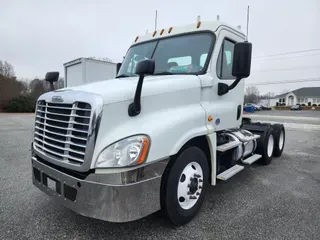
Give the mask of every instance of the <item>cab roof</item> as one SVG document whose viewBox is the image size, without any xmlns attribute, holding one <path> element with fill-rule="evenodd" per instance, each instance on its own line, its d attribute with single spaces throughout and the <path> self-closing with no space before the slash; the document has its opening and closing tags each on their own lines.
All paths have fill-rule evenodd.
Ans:
<svg viewBox="0 0 320 240">
<path fill-rule="evenodd" d="M 164 29 L 159 29 L 155 31 L 145 34 L 146 35 L 137 36 L 133 44 L 135 44 L 156 39 L 164 38 L 165 37 L 177 35 L 190 32 L 203 31 L 210 31 L 215 32 L 220 27 L 228 28 L 228 29 L 232 30 L 241 35 L 245 38 L 245 34 L 241 31 L 240 30 L 225 23 L 220 21 L 198 21 L 198 22 L 191 24 L 181 26 L 171 27 Z"/>
</svg>

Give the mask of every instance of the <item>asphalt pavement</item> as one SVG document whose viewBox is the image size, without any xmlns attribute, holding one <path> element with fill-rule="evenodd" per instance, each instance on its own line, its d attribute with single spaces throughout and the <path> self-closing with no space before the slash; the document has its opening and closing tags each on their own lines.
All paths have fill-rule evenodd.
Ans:
<svg viewBox="0 0 320 240">
<path fill-rule="evenodd" d="M 225 182 L 218 182 L 218 186 L 211 186 L 202 209 L 195 219 L 187 225 L 179 227 L 172 227 L 157 213 L 137 221 L 121 224 L 110 223 L 81 216 L 57 204 L 33 185 L 31 180 L 30 147 L 34 117 L 32 114 L 0 114 L 0 189 L 0 239 L 147 239 L 239 239 L 319 239 L 320 233 L 320 131 L 295 128 L 287 129 L 286 144 L 283 155 L 279 158 L 274 158 L 271 164 L 267 166 L 254 164 L 232 178 Z"/>
</svg>

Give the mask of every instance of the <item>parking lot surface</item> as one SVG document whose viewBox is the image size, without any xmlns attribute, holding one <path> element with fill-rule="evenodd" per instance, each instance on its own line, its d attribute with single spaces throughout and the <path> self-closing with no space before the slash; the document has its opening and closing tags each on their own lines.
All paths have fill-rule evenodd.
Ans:
<svg viewBox="0 0 320 240">
<path fill-rule="evenodd" d="M 308 131 L 298 127 L 289 129 L 286 136 L 287 140 L 283 155 L 279 158 L 274 158 L 271 164 L 267 166 L 254 164 L 226 182 L 218 182 L 217 186 L 210 187 L 204 204 L 201 211 L 193 221 L 183 227 L 172 227 L 158 213 L 134 222 L 120 224 L 110 223 L 83 217 L 57 204 L 46 195 L 32 185 L 31 176 L 30 153 L 29 149 L 32 138 L 34 115 L 30 114 L 0 114 L 0 239 L 149 239 L 294 239 L 319 239 L 320 231 L 320 131 L 316 130 Z"/>
</svg>

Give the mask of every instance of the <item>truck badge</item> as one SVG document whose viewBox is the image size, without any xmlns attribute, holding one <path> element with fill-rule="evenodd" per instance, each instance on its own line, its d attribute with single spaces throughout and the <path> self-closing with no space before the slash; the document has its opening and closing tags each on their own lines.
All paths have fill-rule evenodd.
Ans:
<svg viewBox="0 0 320 240">
<path fill-rule="evenodd" d="M 60 96 L 53 96 L 52 98 L 52 102 L 63 102 L 64 101 L 62 97 Z"/>
</svg>

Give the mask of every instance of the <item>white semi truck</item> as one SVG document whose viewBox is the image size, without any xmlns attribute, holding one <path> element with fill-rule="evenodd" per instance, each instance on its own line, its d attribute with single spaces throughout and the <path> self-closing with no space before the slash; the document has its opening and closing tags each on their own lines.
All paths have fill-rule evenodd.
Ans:
<svg viewBox="0 0 320 240">
<path fill-rule="evenodd" d="M 115 79 L 116 75 L 116 64 L 111 62 L 90 58 L 79 58 L 74 60 L 73 60 L 63 64 L 64 68 L 65 81 L 64 82 L 64 87 L 73 87 L 82 85 L 103 80 Z"/>
<path fill-rule="evenodd" d="M 245 35 L 239 30 L 219 21 L 205 22 L 198 22 L 180 27 L 172 27 L 137 37 L 127 52 L 115 79 L 52 91 L 39 97 L 36 108 L 34 139 L 32 145 L 32 162 L 33 184 L 63 205 L 82 215 L 113 222 L 125 222 L 135 220 L 146 216 L 161 209 L 168 219 L 176 225 L 185 224 L 197 214 L 204 200 L 208 187 L 229 179 L 249 165 L 257 161 L 264 165 L 269 164 L 273 157 L 279 157 L 282 153 L 285 141 L 285 130 L 282 124 L 255 123 L 243 117 L 244 78 L 250 75 L 252 45 L 245 40 Z M 56 73 L 47 73 L 46 80 L 52 82 L 56 80 Z"/>
</svg>

